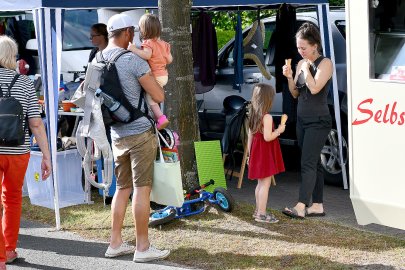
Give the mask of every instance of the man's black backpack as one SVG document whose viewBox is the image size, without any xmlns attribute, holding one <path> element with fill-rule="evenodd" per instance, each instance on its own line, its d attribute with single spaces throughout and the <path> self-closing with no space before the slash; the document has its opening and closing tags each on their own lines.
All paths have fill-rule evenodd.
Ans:
<svg viewBox="0 0 405 270">
<path fill-rule="evenodd" d="M 9 85 L 6 84 L 8 91 L 4 93 L 3 91 L 4 87 L 3 88 L 4 84 L 0 84 L 0 146 L 6 146 L 10 147 L 24 145 L 25 139 L 24 114 L 22 105 L 18 100 L 11 96 L 11 90 L 18 78 L 20 74 L 16 74 Z"/>
<path fill-rule="evenodd" d="M 148 108 L 144 96 L 145 92 L 142 88 L 137 108 L 132 106 L 126 97 L 122 89 L 115 63 L 119 57 L 131 51 L 125 50 L 119 52 L 112 56 L 110 60 L 104 59 L 101 52 L 96 55 L 95 59 L 98 65 L 103 64 L 103 68 L 101 69 L 100 80 L 100 86 L 95 95 L 99 95 L 103 97 L 102 111 L 104 123 L 107 125 L 111 125 L 117 123 L 129 123 L 144 116 L 154 125 L 154 120 L 148 115 Z M 141 109 L 142 105 L 144 108 L 144 113 Z"/>
</svg>

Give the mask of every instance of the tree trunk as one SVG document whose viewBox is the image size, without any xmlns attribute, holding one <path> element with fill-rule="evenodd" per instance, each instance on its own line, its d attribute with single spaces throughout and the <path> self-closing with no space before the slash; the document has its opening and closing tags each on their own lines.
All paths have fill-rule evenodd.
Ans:
<svg viewBox="0 0 405 270">
<path fill-rule="evenodd" d="M 196 161 L 194 149 L 194 142 L 200 140 L 198 121 L 198 116 L 196 102 L 193 70 L 192 45 L 190 29 L 190 13 L 192 5 L 192 0 L 158 0 L 159 16 L 162 26 L 162 39 L 171 44 L 171 51 L 174 61 L 168 66 L 169 78 L 168 84 L 165 87 L 165 96 L 164 111 L 170 121 L 170 128 L 178 132 L 180 139 L 179 154 L 181 162 L 183 185 L 185 189 L 195 186 L 198 182 Z"/>
</svg>

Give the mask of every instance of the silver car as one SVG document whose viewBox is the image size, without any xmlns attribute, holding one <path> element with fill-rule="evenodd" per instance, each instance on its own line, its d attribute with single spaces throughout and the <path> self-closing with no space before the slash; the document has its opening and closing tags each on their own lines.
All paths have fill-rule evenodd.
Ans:
<svg viewBox="0 0 405 270">
<path fill-rule="evenodd" d="M 257 65 L 251 60 L 244 59 L 244 82 L 241 91 L 233 90 L 232 85 L 234 76 L 233 55 L 234 39 L 230 39 L 218 52 L 218 62 L 216 74 L 216 85 L 210 92 L 196 95 L 199 107 L 200 128 L 202 139 L 221 139 L 229 119 L 228 115 L 234 113 L 229 107 L 236 109 L 242 105 L 244 100 L 251 100 L 253 84 L 260 82 L 268 83 L 275 86 L 275 76 L 268 80 L 261 74 Z M 330 14 L 331 27 L 335 56 L 335 63 L 341 108 L 343 143 L 344 167 L 347 163 L 348 154 L 346 141 L 347 135 L 347 112 L 346 89 L 346 54 L 345 31 L 345 14 L 343 9 L 331 9 Z M 325 181 L 330 184 L 342 185 L 340 158 L 338 148 L 338 137 L 335 127 L 330 133 L 321 155 L 322 164 L 325 170 Z M 262 20 L 265 26 L 265 42 L 263 52 L 267 69 L 273 76 L 275 73 L 274 59 L 275 49 L 274 39 L 270 37 L 276 28 L 276 20 L 274 16 Z M 283 106 L 295 106 L 294 101 L 284 100 L 281 92 L 276 94 L 271 113 L 277 123 L 283 112 Z M 280 142 L 284 145 L 297 146 L 294 121 L 289 121 L 285 132 L 280 138 Z M 309 22 L 318 25 L 316 12 L 297 10 L 297 28 L 305 22 Z M 329 100 L 331 115 L 334 116 L 332 89 L 330 89 Z M 249 28 L 243 30 L 243 37 L 247 36 Z"/>
</svg>

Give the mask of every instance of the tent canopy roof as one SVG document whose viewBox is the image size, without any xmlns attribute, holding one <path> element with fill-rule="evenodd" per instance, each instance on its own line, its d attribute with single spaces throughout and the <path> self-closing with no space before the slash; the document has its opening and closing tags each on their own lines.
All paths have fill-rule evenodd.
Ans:
<svg viewBox="0 0 405 270">
<path fill-rule="evenodd" d="M 120 0 L 110 1 L 112 0 L 32 0 L 18 1 L 14 0 L 2 0 L 0 6 L 1 11 L 12 10 L 28 10 L 38 8 L 64 8 L 69 9 L 92 8 L 98 8 L 102 7 L 107 8 L 148 8 L 157 7 L 158 3 L 158 0 L 140 0 L 136 1 Z M 283 1 L 277 0 L 202 0 L 193 0 L 193 7 L 210 7 L 214 6 L 219 7 L 235 7 L 269 5 L 273 5 L 285 3 L 290 4 L 298 4 L 302 5 L 311 4 L 324 4 L 328 3 L 328 0 L 285 0 Z"/>
</svg>

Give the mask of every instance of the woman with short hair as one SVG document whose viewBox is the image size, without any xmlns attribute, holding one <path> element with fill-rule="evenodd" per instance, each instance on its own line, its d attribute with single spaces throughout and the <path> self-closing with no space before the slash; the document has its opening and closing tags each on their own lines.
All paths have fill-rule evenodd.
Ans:
<svg viewBox="0 0 405 270">
<path fill-rule="evenodd" d="M 2 215 L 0 225 L 0 270 L 6 269 L 6 263 L 12 263 L 18 256 L 16 250 L 20 222 L 22 203 L 22 189 L 25 175 L 30 157 L 30 140 L 28 130 L 29 129 L 25 128 L 25 139 L 23 145 L 14 145 L 10 146 L 0 141 L 0 178 L 2 181 L 0 186 L 2 210 Z M 35 138 L 43 154 L 41 165 L 42 180 L 47 179 L 51 172 L 51 159 L 46 134 L 45 128 L 40 115 L 38 100 L 35 93 L 33 82 L 26 75 L 20 75 L 10 90 L 10 96 L 15 98 L 21 105 L 23 109 L 24 119 L 24 127 L 28 126 Z M 18 50 L 16 42 L 12 39 L 6 36 L 0 36 L 0 84 L 3 96 L 7 94 L 9 86 L 15 77 L 16 73 L 16 57 Z"/>
</svg>

